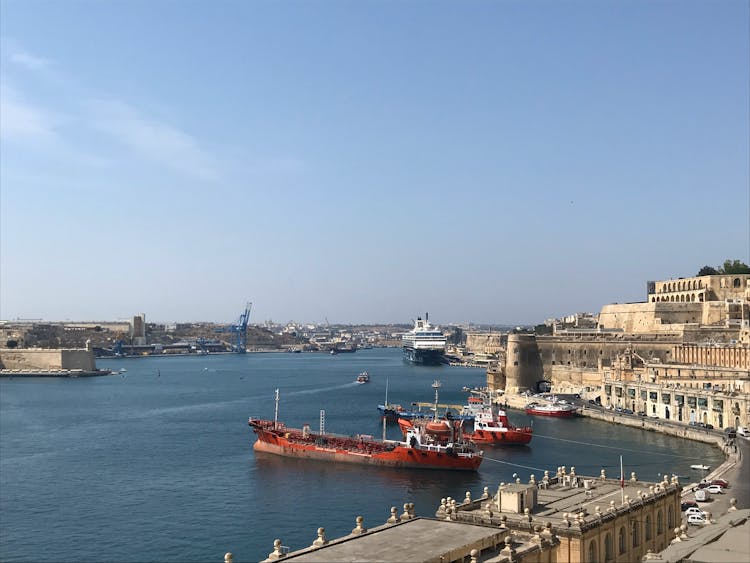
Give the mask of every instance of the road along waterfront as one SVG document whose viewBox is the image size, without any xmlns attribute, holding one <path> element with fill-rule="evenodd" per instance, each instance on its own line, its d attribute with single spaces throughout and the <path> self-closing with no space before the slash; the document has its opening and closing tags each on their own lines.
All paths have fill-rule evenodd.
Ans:
<svg viewBox="0 0 750 563">
<path fill-rule="evenodd" d="M 101 367 L 128 371 L 104 378 L 0 380 L 0 502 L 2 506 L 0 557 L 3 561 L 144 560 L 182 561 L 219 560 L 229 550 L 237 561 L 262 560 L 270 551 L 277 536 L 294 550 L 312 543 L 318 526 L 325 526 L 331 538 L 349 533 L 356 515 L 361 514 L 369 527 L 384 523 L 391 507 L 413 501 L 417 515 L 433 515 L 442 496 L 463 497 L 466 490 L 479 495 L 484 487 L 535 474 L 561 466 L 575 466 L 577 474 L 619 474 L 619 456 L 623 454 L 626 474 L 636 470 L 639 478 L 655 481 L 664 473 L 690 476 L 690 465 L 699 461 L 716 467 L 723 459 L 720 451 L 707 445 L 584 418 L 568 420 L 533 419 L 534 437 L 528 448 L 485 448 L 485 460 L 477 473 L 382 469 L 313 462 L 252 453 L 253 434 L 246 424 L 249 416 L 272 418 L 274 388 L 281 389 L 280 419 L 291 426 L 319 425 L 320 409 L 326 409 L 326 430 L 343 434 L 368 433 L 379 437 L 382 426 L 375 406 L 384 401 L 387 380 L 389 402 L 431 401 L 433 380 L 441 379 L 440 402 L 459 403 L 467 398 L 461 387 L 483 385 L 485 370 L 445 366 L 427 367 L 405 364 L 398 349 L 371 349 L 349 354 L 253 354 L 100 361 Z M 511 421 L 521 426 L 533 420 L 518 410 L 509 410 Z M 354 379 L 363 371 L 370 373 L 370 384 L 358 385 Z M 399 438 L 398 427 L 388 426 L 389 438 Z"/>
</svg>

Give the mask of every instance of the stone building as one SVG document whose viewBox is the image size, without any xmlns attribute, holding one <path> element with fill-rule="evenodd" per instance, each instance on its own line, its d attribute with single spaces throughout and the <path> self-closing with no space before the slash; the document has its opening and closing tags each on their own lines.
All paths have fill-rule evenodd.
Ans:
<svg viewBox="0 0 750 563">
<path fill-rule="evenodd" d="M 674 528 L 680 524 L 680 493 L 682 489 L 677 478 L 665 479 L 659 483 L 639 482 L 634 474 L 622 484 L 619 480 L 607 478 L 603 469 L 599 478 L 576 475 L 574 467 L 568 472 L 562 466 L 554 476 L 546 472 L 543 478 L 537 481 L 534 475 L 525 483 L 500 484 L 496 494 L 472 500 L 468 494 L 465 501 L 454 506 L 448 501 L 441 504 L 435 516 L 440 517 L 445 514 L 458 521 L 497 527 L 510 533 L 537 533 L 541 530 L 558 539 L 553 555 L 555 563 L 639 562 L 648 552 L 657 552 L 666 548 L 674 537 Z"/>
<path fill-rule="evenodd" d="M 493 333 L 465 332 L 465 349 L 467 353 L 487 355 L 497 354 L 504 350 L 505 344 L 507 336 L 501 333 Z"/>
<path fill-rule="evenodd" d="M 688 423 L 698 423 L 710 424 L 718 428 L 729 426 L 747 426 L 750 421 L 750 350 L 747 346 L 710 346 L 684 345 L 673 349 L 671 362 L 645 359 L 631 351 L 619 356 L 613 364 L 602 369 L 601 401 L 603 405 L 625 408 L 653 417 Z"/>
<path fill-rule="evenodd" d="M 491 563 L 555 563 L 554 555 L 559 541 L 547 528 L 533 531 L 511 531 L 503 528 L 472 524 L 446 515 L 435 519 L 413 516 L 413 505 L 406 504 L 401 515 L 394 506 L 391 510 L 391 515 L 385 524 L 369 529 L 364 524 L 362 517 L 357 517 L 355 527 L 349 535 L 334 539 L 327 539 L 324 528 L 317 528 L 317 535 L 309 547 L 291 552 L 282 544 L 281 539 L 275 540 L 273 550 L 263 562 L 285 561 L 327 563 L 347 563 L 355 561 L 447 563 L 452 562 Z"/>
<path fill-rule="evenodd" d="M 679 332 L 696 326 L 733 328 L 728 334 L 730 338 L 737 339 L 732 334 L 743 326 L 747 327 L 750 316 L 750 274 L 735 274 L 733 275 L 714 275 L 663 281 L 649 282 L 646 303 L 613 304 L 604 306 L 599 314 L 599 328 L 620 330 L 627 333 L 638 333 Z"/>
<path fill-rule="evenodd" d="M 0 368 L 4 375 L 22 374 L 19 372 L 36 373 L 73 371 L 86 372 L 96 372 L 94 355 L 92 349 L 51 349 L 31 348 L 29 349 L 0 349 Z"/>
</svg>

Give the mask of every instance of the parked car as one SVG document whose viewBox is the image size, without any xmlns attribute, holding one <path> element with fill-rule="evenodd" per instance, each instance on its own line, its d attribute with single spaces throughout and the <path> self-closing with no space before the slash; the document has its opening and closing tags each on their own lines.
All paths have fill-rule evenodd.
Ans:
<svg viewBox="0 0 750 563">
<path fill-rule="evenodd" d="M 724 492 L 723 488 L 721 486 L 717 485 L 709 485 L 705 490 L 712 494 L 723 494 Z"/>
<path fill-rule="evenodd" d="M 695 514 L 705 518 L 706 514 L 703 510 L 696 506 L 697 507 L 690 507 L 685 511 L 685 515 L 688 516 Z"/>
<path fill-rule="evenodd" d="M 711 485 L 717 485 L 723 488 L 729 488 L 730 486 L 729 482 L 724 479 L 715 479 L 711 481 Z"/>
<path fill-rule="evenodd" d="M 634 414 L 632 409 L 624 409 L 621 411 L 625 414 L 631 415 Z"/>
<path fill-rule="evenodd" d="M 748 428 L 742 426 L 738 426 L 736 432 L 739 435 L 745 437 L 750 437 L 750 430 L 748 430 Z"/>
<path fill-rule="evenodd" d="M 687 424 L 690 426 L 699 426 L 700 424 L 699 422 L 695 421 L 691 421 Z"/>
<path fill-rule="evenodd" d="M 714 429 L 714 425 L 707 423 L 702 424 L 702 425 L 705 429 L 712 430 Z"/>
<path fill-rule="evenodd" d="M 706 502 L 710 500 L 711 500 L 710 492 L 709 492 L 705 489 L 700 489 L 695 492 L 695 500 L 699 502 Z"/>
<path fill-rule="evenodd" d="M 689 525 L 701 525 L 701 526 L 706 524 L 706 519 L 701 515 L 696 514 L 692 514 L 687 517 L 687 521 Z"/>
<path fill-rule="evenodd" d="M 693 507 L 695 508 L 699 508 L 697 502 L 689 500 L 688 500 L 681 502 L 681 511 L 685 511 L 689 508 Z"/>
</svg>

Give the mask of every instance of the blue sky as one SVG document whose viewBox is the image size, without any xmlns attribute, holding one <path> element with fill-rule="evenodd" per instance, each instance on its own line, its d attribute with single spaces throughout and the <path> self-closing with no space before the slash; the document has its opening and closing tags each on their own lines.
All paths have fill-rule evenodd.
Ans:
<svg viewBox="0 0 750 563">
<path fill-rule="evenodd" d="M 719 265 L 727 258 L 750 261 L 748 2 L 735 1 L 439 2 L 55 1 L 3 0 L 0 6 L 0 318 L 115 319 L 145 311 L 148 320 L 233 320 L 251 299 L 254 321 L 404 322 L 427 310 L 436 322 L 530 323 L 579 311 L 597 312 L 605 303 L 644 301 L 646 280 L 694 275 L 702 265 Z"/>
</svg>

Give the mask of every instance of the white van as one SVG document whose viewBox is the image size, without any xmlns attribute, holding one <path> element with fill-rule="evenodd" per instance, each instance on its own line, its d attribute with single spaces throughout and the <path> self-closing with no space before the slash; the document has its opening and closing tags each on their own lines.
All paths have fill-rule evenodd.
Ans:
<svg viewBox="0 0 750 563">
<path fill-rule="evenodd" d="M 750 430 L 748 430 L 748 428 L 742 426 L 738 426 L 736 433 L 741 436 L 746 437 L 750 437 Z"/>
<path fill-rule="evenodd" d="M 711 496 L 709 492 L 705 489 L 698 489 L 695 493 L 695 500 L 699 502 L 706 502 L 710 500 Z"/>
</svg>

